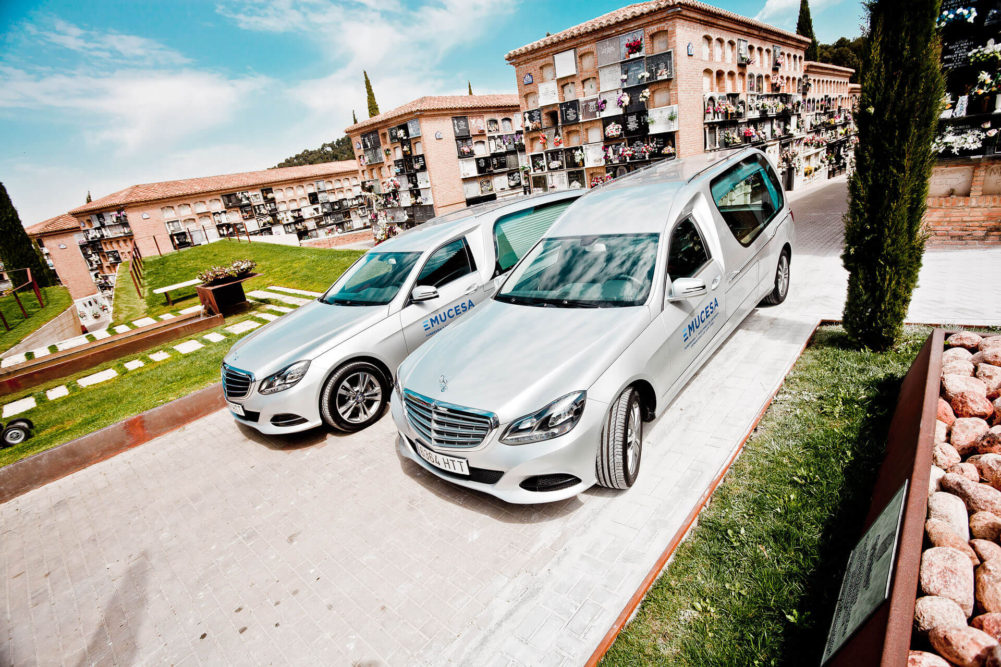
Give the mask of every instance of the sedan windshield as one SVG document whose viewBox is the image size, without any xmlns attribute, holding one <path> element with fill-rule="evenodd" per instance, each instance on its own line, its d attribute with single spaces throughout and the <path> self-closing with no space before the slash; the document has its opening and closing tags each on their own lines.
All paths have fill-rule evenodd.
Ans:
<svg viewBox="0 0 1001 667">
<path fill-rule="evenodd" d="M 496 296 L 498 301 L 524 305 L 566 307 L 621 307 L 642 305 L 650 293 L 656 260 L 658 234 L 616 234 L 610 235 L 546 238 L 536 245 L 517 267 Z"/>
<path fill-rule="evenodd" d="M 320 300 L 324 303 L 337 305 L 360 306 L 388 304 L 397 294 L 420 256 L 420 252 L 369 252 L 354 264 L 337 280 Z"/>
</svg>

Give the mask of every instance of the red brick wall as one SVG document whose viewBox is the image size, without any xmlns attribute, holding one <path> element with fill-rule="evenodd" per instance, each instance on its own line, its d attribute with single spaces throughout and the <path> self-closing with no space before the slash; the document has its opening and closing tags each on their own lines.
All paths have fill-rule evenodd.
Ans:
<svg viewBox="0 0 1001 667">
<path fill-rule="evenodd" d="M 57 274 L 63 285 L 67 287 L 74 300 L 97 294 L 98 290 L 92 279 L 86 262 L 79 248 L 79 244 L 74 237 L 79 232 L 73 231 L 67 231 L 62 233 L 43 236 L 41 239 L 52 260 Z"/>
<path fill-rule="evenodd" d="M 373 234 L 371 229 L 365 229 L 357 232 L 345 234 L 324 238 L 308 240 L 303 241 L 302 245 L 306 247 L 319 248 L 334 248 L 345 245 L 365 241 L 372 240 Z"/>
<path fill-rule="evenodd" d="M 928 234 L 928 246 L 935 247 L 960 245 L 971 246 L 995 246 L 1001 244 L 1001 194 L 983 194 L 987 170 L 999 170 L 1001 162 L 995 160 L 975 163 L 969 196 L 951 196 L 929 197 L 923 223 Z M 936 173 L 949 170 L 951 165 L 940 165 L 935 168 Z"/>
</svg>

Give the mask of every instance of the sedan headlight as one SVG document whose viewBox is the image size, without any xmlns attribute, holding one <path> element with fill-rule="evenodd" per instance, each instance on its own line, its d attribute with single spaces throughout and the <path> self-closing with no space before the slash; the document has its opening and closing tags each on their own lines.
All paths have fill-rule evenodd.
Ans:
<svg viewBox="0 0 1001 667">
<path fill-rule="evenodd" d="M 577 391 L 566 395 L 554 401 L 535 413 L 517 419 L 508 427 L 500 440 L 505 444 L 514 445 L 528 444 L 561 436 L 574 428 L 580 419 L 586 399 L 586 391 Z"/>
<path fill-rule="evenodd" d="M 394 380 L 394 392 L 399 400 L 402 401 L 403 397 L 402 389 L 398 372 Z"/>
<path fill-rule="evenodd" d="M 285 368 L 262 381 L 258 391 L 264 395 L 276 393 L 289 389 L 299 382 L 304 377 L 311 363 L 307 360 L 297 362 Z"/>
</svg>

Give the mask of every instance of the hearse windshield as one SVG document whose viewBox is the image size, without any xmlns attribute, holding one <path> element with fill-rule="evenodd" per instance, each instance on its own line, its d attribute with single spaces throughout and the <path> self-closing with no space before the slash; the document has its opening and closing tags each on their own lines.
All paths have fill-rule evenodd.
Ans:
<svg viewBox="0 0 1001 667">
<path fill-rule="evenodd" d="M 549 307 L 622 307 L 643 305 L 650 293 L 656 260 L 658 234 L 613 234 L 605 235 L 547 238 L 538 243 L 515 269 L 495 298 L 499 301 L 521 305 Z"/>
<path fill-rule="evenodd" d="M 385 305 L 389 303 L 398 293 L 420 256 L 421 252 L 369 252 L 349 268 L 328 290 L 320 299 L 323 303 L 334 305 L 355 306 Z"/>
</svg>

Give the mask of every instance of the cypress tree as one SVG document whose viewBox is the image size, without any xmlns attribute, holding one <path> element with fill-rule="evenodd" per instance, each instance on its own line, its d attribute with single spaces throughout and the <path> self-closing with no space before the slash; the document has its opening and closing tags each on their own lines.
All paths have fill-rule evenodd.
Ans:
<svg viewBox="0 0 1001 667">
<path fill-rule="evenodd" d="M 818 61 L 818 44 L 814 33 L 812 20 L 808 0 L 801 0 L 796 30 L 797 34 L 808 38 L 812 41 L 807 48 L 805 54 L 805 59 L 811 61 Z"/>
<path fill-rule="evenodd" d="M 51 270 L 42 260 L 40 252 L 27 234 L 3 184 L 0 182 L 0 261 L 6 269 L 31 269 L 32 276 L 43 286 L 54 284 L 54 277 Z M 11 276 L 12 280 L 16 283 L 23 281 L 24 275 L 19 273 Z"/>
<path fill-rule="evenodd" d="M 474 94 L 472 89 L 471 86 L 471 81 L 470 83 L 467 79 L 468 93 L 468 95 L 472 96 Z"/>
<path fill-rule="evenodd" d="M 92 201 L 92 199 L 90 191 L 88 189 L 86 197 L 86 203 L 91 203 Z"/>
<path fill-rule="evenodd" d="M 845 219 L 845 241 L 842 260 L 850 275 L 843 323 L 847 331 L 861 345 L 878 350 L 889 349 L 900 334 L 922 262 L 925 240 L 922 224 L 928 190 L 928 182 L 935 158 L 931 146 L 935 133 L 944 86 L 939 63 L 940 45 L 935 26 L 941 0 L 874 0 L 867 5 L 869 24 L 863 56 L 859 110 L 856 116 L 859 142 L 855 150 L 856 167 L 849 184 L 849 204 Z"/>
<path fill-rule="evenodd" d="M 357 124 L 358 122 L 356 114 L 354 110 L 352 110 L 352 116 L 353 124 Z"/>
<path fill-rule="evenodd" d="M 376 101 L 372 86 L 366 71 L 363 71 L 366 91 L 369 117 L 374 117 L 380 113 L 378 105 Z"/>
</svg>

